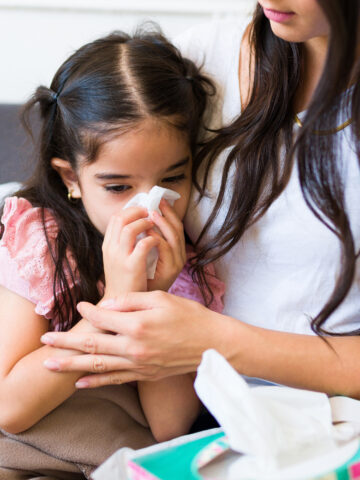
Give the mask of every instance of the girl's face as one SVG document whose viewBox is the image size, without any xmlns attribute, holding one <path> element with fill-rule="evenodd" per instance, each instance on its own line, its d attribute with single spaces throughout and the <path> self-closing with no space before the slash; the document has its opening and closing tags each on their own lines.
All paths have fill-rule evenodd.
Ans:
<svg viewBox="0 0 360 480">
<path fill-rule="evenodd" d="M 327 37 L 329 34 L 329 25 L 326 16 L 316 0 L 261 0 L 258 2 L 262 7 L 265 15 L 269 20 L 274 34 L 284 40 L 291 42 L 305 42 L 318 37 Z"/>
<path fill-rule="evenodd" d="M 80 165 L 77 175 L 77 179 L 70 188 L 73 198 L 81 198 L 85 209 L 93 225 L 103 234 L 112 215 L 118 213 L 133 196 L 141 192 L 147 192 L 155 185 L 174 190 L 180 194 L 181 198 L 175 202 L 174 209 L 181 220 L 184 218 L 191 190 L 191 153 L 188 140 L 186 136 L 173 127 L 162 122 L 150 119 L 142 122 L 135 128 L 105 143 L 100 149 L 97 159 L 93 163 Z"/>
</svg>

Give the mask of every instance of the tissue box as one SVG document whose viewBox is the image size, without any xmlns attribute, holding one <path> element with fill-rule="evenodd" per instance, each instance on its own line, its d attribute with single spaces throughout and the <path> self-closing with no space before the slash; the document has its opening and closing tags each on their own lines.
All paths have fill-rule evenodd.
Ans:
<svg viewBox="0 0 360 480">
<path fill-rule="evenodd" d="M 142 456 L 128 462 L 129 474 L 128 480 L 192 480 L 207 479 L 226 480 L 225 467 L 221 476 L 202 476 L 200 469 L 208 464 L 217 457 L 225 453 L 229 448 L 225 437 L 214 440 L 214 435 L 200 441 L 196 440 L 178 447 L 163 450 L 155 453 Z M 360 480 L 360 448 L 355 455 L 346 463 L 334 471 L 321 476 L 302 478 L 301 480 Z M 222 467 L 218 462 L 217 471 Z M 207 444 L 201 448 L 204 443 Z"/>
<path fill-rule="evenodd" d="M 229 450 L 229 446 L 224 433 L 222 431 L 215 433 L 211 433 L 200 438 L 193 438 L 178 445 L 168 446 L 165 444 L 163 449 L 152 452 L 146 454 L 128 461 L 129 480 L 158 480 L 162 479 L 181 480 L 195 480 L 199 478 L 198 470 L 218 456 Z"/>
<path fill-rule="evenodd" d="M 120 455 L 121 450 L 117 452 L 101 466 L 93 475 L 94 480 L 152 480 L 198 480 L 202 479 L 211 480 L 227 480 L 227 467 L 232 460 L 237 458 L 237 454 L 233 452 L 229 455 L 230 449 L 226 436 L 221 428 L 184 436 L 174 440 L 135 451 L 126 448 L 125 457 Z M 313 475 L 296 477 L 296 480 L 360 480 L 360 447 L 357 451 L 344 463 L 335 470 L 330 472 L 325 468 L 323 474 L 315 476 Z M 125 461 L 124 471 L 120 464 Z"/>
</svg>

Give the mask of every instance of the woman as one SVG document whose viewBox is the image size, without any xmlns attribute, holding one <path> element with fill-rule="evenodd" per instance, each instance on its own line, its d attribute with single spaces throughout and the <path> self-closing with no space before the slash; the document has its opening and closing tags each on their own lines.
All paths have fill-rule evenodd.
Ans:
<svg viewBox="0 0 360 480">
<path fill-rule="evenodd" d="M 79 312 L 95 326 L 120 335 L 53 333 L 44 335 L 43 342 L 61 348 L 74 349 L 73 355 L 63 359 L 50 359 L 45 365 L 55 371 L 94 372 L 77 381 L 78 389 L 143 379 L 154 380 L 170 375 L 195 371 L 206 348 L 216 348 L 242 374 L 296 387 L 360 397 L 358 378 L 360 372 L 360 271 L 357 259 L 360 245 L 359 172 L 360 146 L 360 6 L 358 0 L 263 0 L 258 3 L 252 23 L 247 27 L 224 22 L 188 33 L 180 42 L 184 54 L 204 63 L 206 71 L 215 77 L 220 90 L 208 123 L 211 128 L 224 127 L 205 144 L 195 165 L 199 180 L 200 202 L 196 191 L 187 218 L 187 233 L 202 246 L 198 258 L 201 264 L 216 259 L 217 273 L 226 284 L 225 315 L 211 312 L 199 304 L 161 292 L 127 294 L 99 306 L 79 304 Z"/>
</svg>

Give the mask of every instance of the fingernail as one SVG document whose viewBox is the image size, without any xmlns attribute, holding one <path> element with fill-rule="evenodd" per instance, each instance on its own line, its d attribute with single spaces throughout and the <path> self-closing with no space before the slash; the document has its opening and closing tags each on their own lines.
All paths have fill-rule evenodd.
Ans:
<svg viewBox="0 0 360 480">
<path fill-rule="evenodd" d="M 50 345 L 54 345 L 54 339 L 51 335 L 47 334 L 43 334 L 40 339 L 42 343 Z"/>
<path fill-rule="evenodd" d="M 109 308 L 115 306 L 116 302 L 114 299 L 106 299 L 108 300 L 101 301 L 99 305 L 100 307 Z"/>
<path fill-rule="evenodd" d="M 60 365 L 58 361 L 50 359 L 48 359 L 44 361 L 43 364 L 45 367 L 51 370 L 55 370 L 56 371 L 60 370 Z"/>
<path fill-rule="evenodd" d="M 151 218 L 155 219 L 155 220 L 160 217 L 159 213 L 156 211 L 152 211 L 151 214 Z"/>
<path fill-rule="evenodd" d="M 75 387 L 81 389 L 81 388 L 85 388 L 89 387 L 89 383 L 88 382 L 83 380 L 80 380 L 75 383 Z"/>
<path fill-rule="evenodd" d="M 80 313 L 81 313 L 82 305 L 81 301 L 80 304 L 79 302 L 76 306 L 77 311 Z"/>
</svg>

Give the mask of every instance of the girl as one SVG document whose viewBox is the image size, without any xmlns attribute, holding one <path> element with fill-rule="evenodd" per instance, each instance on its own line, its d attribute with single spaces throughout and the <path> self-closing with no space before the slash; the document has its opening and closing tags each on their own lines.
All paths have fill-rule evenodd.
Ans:
<svg viewBox="0 0 360 480">
<path fill-rule="evenodd" d="M 178 40 L 183 53 L 196 60 L 205 58 L 204 69 L 215 76 L 220 86 L 217 97 L 218 107 L 208 124 L 211 128 L 222 123 L 223 127 L 206 146 L 196 162 L 201 199 L 193 197 L 185 225 L 192 240 L 201 239 L 198 266 L 216 258 L 216 271 L 226 286 L 224 316 L 214 313 L 197 304 L 162 293 L 138 293 L 113 300 L 112 311 L 82 303 L 79 311 L 98 327 L 123 335 L 109 339 L 107 334 L 95 335 L 98 355 L 80 355 L 58 361 L 57 368 L 64 371 L 89 370 L 95 359 L 104 369 L 96 376 L 82 378 L 81 385 L 94 387 L 120 380 L 154 379 L 181 372 L 195 371 L 205 350 L 211 346 L 222 353 L 240 373 L 292 386 L 360 398 L 359 378 L 360 372 L 360 283 L 359 251 L 360 247 L 359 197 L 360 175 L 360 2 L 356 0 L 261 0 L 257 5 L 252 22 L 222 22 L 190 31 Z M 47 335 L 44 342 L 84 352 L 84 337 L 69 334 Z M 127 327 L 131 317 L 132 326 L 146 332 L 139 341 Z M 136 345 L 142 352 L 141 358 L 131 356 L 127 349 Z M 112 376 L 106 372 L 111 364 Z"/>
<path fill-rule="evenodd" d="M 2 218 L 0 312 L 0 427 L 7 432 L 18 433 L 31 427 L 73 394 L 78 374 L 54 374 L 42 366 L 48 356 L 63 357 L 74 353 L 42 346 L 39 337 L 49 329 L 87 334 L 98 331 L 77 313 L 76 305 L 81 299 L 95 303 L 122 293 L 152 289 L 168 290 L 180 274 L 180 278 L 172 287 L 173 292 L 200 298 L 187 269 L 182 272 L 186 259 L 182 221 L 186 210 L 191 188 L 192 156 L 200 123 L 212 85 L 193 63 L 187 60 L 160 34 L 136 34 L 133 38 L 118 32 L 81 47 L 58 70 L 49 88 L 39 87 L 25 108 L 25 116 L 39 105 L 42 123 L 39 160 L 34 176 L 17 195 L 6 200 Z M 140 400 L 155 439 L 161 441 L 187 432 L 199 411 L 199 403 L 192 388 L 193 378 L 189 375 L 182 375 L 155 384 L 139 383 Z M 173 208 L 164 201 L 161 205 L 162 216 L 155 213 L 149 219 L 147 209 L 137 207 L 121 210 L 134 194 L 148 191 L 155 185 L 172 189 L 180 195 Z M 146 260 L 148 252 L 156 246 L 159 257 L 154 280 L 146 282 Z M 210 275 L 204 281 L 213 286 L 214 308 L 221 308 L 222 285 Z M 136 245 L 137 235 L 149 234 Z M 88 351 L 95 351 L 96 346 L 88 343 Z M 140 337 L 144 332 L 137 330 L 134 334 Z M 133 349 L 133 355 L 141 355 L 140 351 Z M 155 225 L 162 235 L 152 229 Z"/>
</svg>

